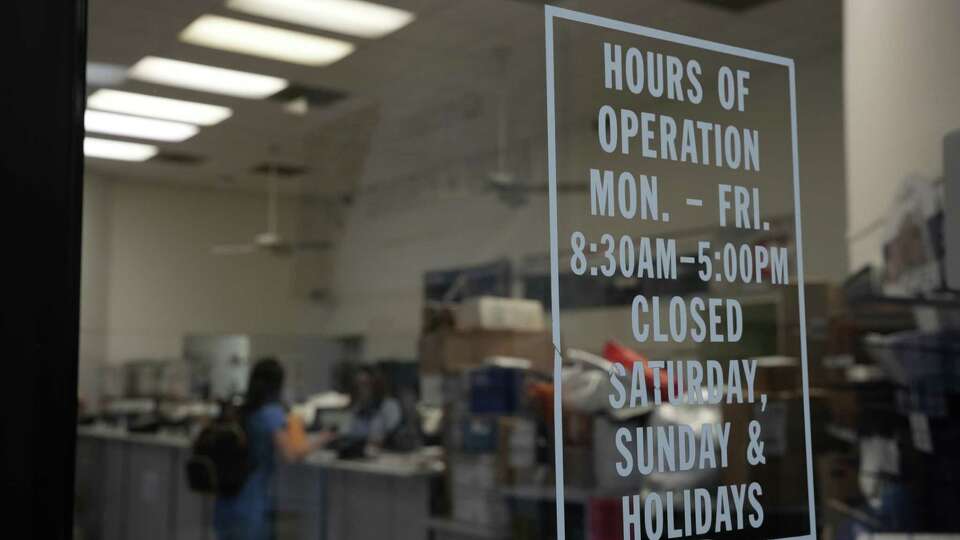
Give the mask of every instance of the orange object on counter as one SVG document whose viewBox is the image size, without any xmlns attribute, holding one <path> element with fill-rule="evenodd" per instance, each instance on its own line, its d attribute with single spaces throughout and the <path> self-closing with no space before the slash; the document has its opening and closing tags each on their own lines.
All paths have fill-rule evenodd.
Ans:
<svg viewBox="0 0 960 540">
<path fill-rule="evenodd" d="M 531 401 L 537 404 L 543 416 L 543 421 L 548 425 L 552 425 L 554 414 L 554 384 L 550 382 L 535 382 L 527 385 L 527 394 Z"/>
<path fill-rule="evenodd" d="M 307 438 L 304 422 L 301 417 L 293 413 L 289 413 L 287 416 L 287 424 L 286 428 L 287 436 L 293 448 L 306 448 L 309 444 Z"/>
<path fill-rule="evenodd" d="M 602 354 L 603 357 L 612 362 L 621 364 L 625 367 L 628 374 L 632 372 L 634 364 L 638 362 L 642 362 L 644 369 L 644 376 L 648 390 L 652 390 L 655 387 L 654 382 L 654 375 L 653 371 L 649 365 L 648 359 L 643 355 L 612 340 L 610 340 L 605 343 Z M 659 370 L 660 387 L 667 388 L 667 375 L 665 370 Z"/>
</svg>

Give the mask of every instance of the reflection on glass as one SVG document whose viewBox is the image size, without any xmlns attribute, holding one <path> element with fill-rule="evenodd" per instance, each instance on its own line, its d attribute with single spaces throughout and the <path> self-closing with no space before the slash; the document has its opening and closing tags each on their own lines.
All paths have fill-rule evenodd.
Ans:
<svg viewBox="0 0 960 540">
<path fill-rule="evenodd" d="M 815 536 L 840 540 L 907 534 L 957 535 L 956 369 L 958 136 L 955 3 L 931 2 L 927 7 L 873 2 L 564 2 L 564 8 L 793 59 L 797 117 L 793 134 L 789 71 L 784 64 L 563 20 L 552 25 L 553 116 L 549 123 L 544 4 L 524 1 L 227 1 L 211 6 L 91 0 L 89 62 L 110 72 L 88 80 L 91 121 L 85 143 L 82 314 L 75 520 L 77 539 L 394 538 L 622 539 L 626 538 L 806 537 L 813 508 Z M 342 44 L 303 64 L 307 50 L 231 32 L 232 49 L 183 43 L 180 34 L 211 17 Z M 551 254 L 551 202 L 556 213 L 556 254 Z M 256 55 L 264 46 L 299 60 Z M 800 180 L 794 192 L 794 141 Z M 192 128 L 173 137 L 170 124 Z"/>
</svg>

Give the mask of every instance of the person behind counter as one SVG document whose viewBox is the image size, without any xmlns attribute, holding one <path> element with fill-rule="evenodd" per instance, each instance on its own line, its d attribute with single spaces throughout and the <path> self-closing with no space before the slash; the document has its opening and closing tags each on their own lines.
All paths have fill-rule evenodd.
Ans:
<svg viewBox="0 0 960 540">
<path fill-rule="evenodd" d="M 376 368 L 364 367 L 358 370 L 353 378 L 353 386 L 351 392 L 351 415 L 340 441 L 342 454 L 351 454 L 349 446 L 368 455 L 375 454 L 381 449 L 406 450 L 412 446 L 412 437 L 408 433 L 413 424 L 409 411 L 405 411 L 398 399 L 388 394 L 384 378 Z"/>
<path fill-rule="evenodd" d="M 250 373 L 245 399 L 240 411 L 249 442 L 251 470 L 238 494 L 231 497 L 218 497 L 215 503 L 214 516 L 214 527 L 218 540 L 265 540 L 273 537 L 271 516 L 273 507 L 270 489 L 277 456 L 288 462 L 298 461 L 327 442 L 323 435 L 311 441 L 306 437 L 302 420 L 295 415 L 288 415 L 280 400 L 284 382 L 284 369 L 276 359 L 268 358 L 257 362 Z"/>
</svg>

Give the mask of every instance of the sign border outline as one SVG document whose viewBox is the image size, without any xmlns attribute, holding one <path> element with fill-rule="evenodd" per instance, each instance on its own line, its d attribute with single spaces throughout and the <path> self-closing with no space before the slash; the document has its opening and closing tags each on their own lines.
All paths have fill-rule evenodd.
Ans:
<svg viewBox="0 0 960 540">
<path fill-rule="evenodd" d="M 788 68 L 789 85 L 795 225 L 797 279 L 799 312 L 806 465 L 808 495 L 809 531 L 806 535 L 777 539 L 782 540 L 817 540 L 814 494 L 808 373 L 802 235 L 800 208 L 799 170 L 796 99 L 795 63 L 793 59 L 697 38 L 549 5 L 544 5 L 545 41 L 548 181 L 551 271 L 551 310 L 552 342 L 554 350 L 554 455 L 557 540 L 565 540 L 562 409 L 562 384 L 561 379 L 562 357 L 560 341 L 557 204 L 555 92 L 553 23 L 556 18 L 605 28 L 758 61 L 776 64 Z"/>
</svg>

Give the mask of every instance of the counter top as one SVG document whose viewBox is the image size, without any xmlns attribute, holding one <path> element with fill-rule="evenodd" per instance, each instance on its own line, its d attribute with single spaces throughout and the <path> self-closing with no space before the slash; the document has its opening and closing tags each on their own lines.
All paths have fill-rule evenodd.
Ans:
<svg viewBox="0 0 960 540">
<path fill-rule="evenodd" d="M 191 441 L 187 436 L 168 433 L 157 433 L 153 434 L 145 433 L 130 433 L 125 430 L 106 426 L 78 426 L 77 431 L 78 437 L 89 437 L 141 444 L 162 446 L 185 449 L 191 447 Z"/>
<path fill-rule="evenodd" d="M 337 458 L 335 452 L 328 450 L 319 450 L 307 456 L 302 463 L 292 465 L 309 466 L 342 471 L 403 477 L 430 476 L 442 472 L 443 464 L 436 456 L 427 451 L 404 453 L 384 452 L 375 457 L 348 460 Z M 192 441 L 184 435 L 165 433 L 150 434 L 129 433 L 124 430 L 102 426 L 78 426 L 77 431 L 78 437 L 87 437 L 131 443 L 182 449 L 189 449 Z"/>
<path fill-rule="evenodd" d="M 339 470 L 362 473 L 386 475 L 402 477 L 427 476 L 437 474 L 443 471 L 443 465 L 441 461 L 421 452 L 407 453 L 395 453 L 385 452 L 375 457 L 358 459 L 338 459 L 333 451 L 321 450 L 307 456 L 303 463 L 307 465 Z"/>
</svg>

